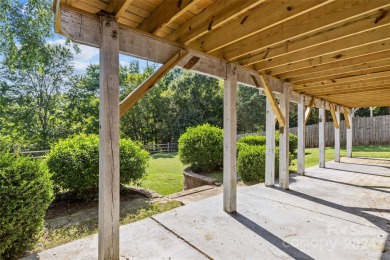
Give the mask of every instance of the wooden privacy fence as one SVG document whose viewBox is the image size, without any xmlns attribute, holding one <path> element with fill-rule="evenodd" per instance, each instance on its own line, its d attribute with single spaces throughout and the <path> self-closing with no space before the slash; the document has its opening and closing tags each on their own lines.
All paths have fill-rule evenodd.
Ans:
<svg viewBox="0 0 390 260">
<path fill-rule="evenodd" d="M 359 117 L 353 118 L 353 145 L 366 145 L 375 144 L 377 145 L 390 144 L 390 115 L 385 116 L 371 117 Z M 305 135 L 305 144 L 307 148 L 318 147 L 319 141 L 319 125 L 317 124 L 306 126 Z M 334 127 L 333 122 L 327 122 L 325 126 L 325 146 L 334 146 Z M 346 130 L 345 121 L 341 121 L 340 126 L 340 138 L 341 146 L 346 146 Z M 260 133 L 245 134 L 236 136 L 239 138 L 242 136 L 255 134 L 260 135 L 265 135 L 265 132 L 258 132 Z M 290 128 L 290 133 L 297 135 L 297 128 Z"/>
</svg>

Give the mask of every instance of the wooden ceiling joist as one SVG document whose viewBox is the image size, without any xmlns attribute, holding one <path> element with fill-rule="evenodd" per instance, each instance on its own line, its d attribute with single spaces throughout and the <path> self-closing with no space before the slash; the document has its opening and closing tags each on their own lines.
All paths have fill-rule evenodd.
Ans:
<svg viewBox="0 0 390 260">
<path fill-rule="evenodd" d="M 337 62 L 342 60 L 354 58 L 366 55 L 384 51 L 389 49 L 390 40 L 385 40 L 359 47 L 338 52 L 337 54 L 332 53 L 323 55 L 320 56 L 286 64 L 270 69 L 259 70 L 260 73 L 264 73 L 268 75 L 276 75 L 287 72 L 297 70 L 308 68 L 315 66 L 320 66 L 324 64 Z M 332 67 L 332 64 L 328 65 Z M 253 69 L 256 69 L 255 65 Z"/>
<path fill-rule="evenodd" d="M 249 0 L 245 1 L 239 0 L 219 0 L 216 2 L 207 9 L 192 19 L 183 24 L 172 32 L 166 38 L 173 41 L 177 41 L 186 45 L 192 43 L 193 41 L 216 28 L 218 28 L 227 23 L 251 9 L 256 7 L 262 4 L 266 0 Z"/>
<path fill-rule="evenodd" d="M 156 10 L 147 17 L 137 28 L 140 30 L 155 34 L 156 34 L 166 26 L 173 22 L 176 18 L 181 16 L 185 12 L 194 5 L 196 4 L 197 0 L 182 0 L 176 1 L 168 0 L 164 0 L 156 9 Z"/>
<path fill-rule="evenodd" d="M 265 59 L 269 60 L 284 55 L 293 53 L 297 51 L 309 49 L 320 45 L 329 44 L 335 45 L 333 42 L 337 40 L 350 38 L 352 36 L 356 34 L 361 34 L 370 30 L 377 29 L 390 24 L 390 16 L 386 16 L 378 22 L 374 23 L 380 15 L 382 15 L 383 11 L 378 11 L 373 14 L 364 16 L 352 21 L 348 21 L 335 27 L 328 28 L 322 31 L 318 32 L 279 44 L 275 46 L 270 46 L 259 52 L 253 52 L 248 55 L 246 55 L 235 61 L 242 65 L 250 65 Z M 229 55 L 224 55 L 225 58 L 230 59 Z"/>
<path fill-rule="evenodd" d="M 326 55 L 330 55 L 337 56 L 341 52 L 350 50 L 356 48 L 363 48 L 368 45 L 380 42 L 384 40 L 390 39 L 390 24 L 380 28 L 353 35 L 333 41 L 329 43 L 327 42 L 290 53 L 289 51 L 285 51 L 284 54 L 276 57 L 272 57 L 265 59 L 262 57 L 255 57 L 250 59 L 250 63 L 255 65 L 256 70 L 261 70 L 270 69 L 294 62 L 297 62 L 301 61 Z M 240 64 L 244 66 L 249 64 Z"/>
<path fill-rule="evenodd" d="M 266 50 L 278 44 L 284 44 L 294 40 L 323 30 L 328 29 L 358 18 L 365 15 L 378 14 L 378 9 L 390 7 L 390 3 L 386 0 L 372 1 L 363 1 L 355 0 L 353 1 L 333 1 L 325 5 L 306 12 L 299 16 L 279 24 L 274 24 L 267 29 L 259 32 L 238 42 L 229 45 L 212 53 L 214 56 L 222 57 L 232 61 L 257 51 Z M 309 1 L 301 1 L 304 2 L 311 2 Z M 228 27 L 225 29 L 228 31 Z"/>
<path fill-rule="evenodd" d="M 114 14 L 115 15 L 115 19 L 117 20 L 126 12 L 127 8 L 131 5 L 134 0 L 118 0 L 114 1 L 110 1 L 106 9 L 106 11 Z"/>
<path fill-rule="evenodd" d="M 180 62 L 177 66 L 222 79 L 226 79 L 226 67 L 229 62 L 237 65 L 237 81 L 249 87 L 265 88 L 261 82 L 256 87 L 252 78 L 261 74 L 274 93 L 278 95 L 283 92 L 283 82 L 288 82 L 292 89 L 290 101 L 298 102 L 300 94 L 306 95 L 306 105 L 310 105 L 312 98 L 325 101 L 326 109 L 331 109 L 332 103 L 347 107 L 366 105 L 390 104 L 390 99 L 385 92 L 390 89 L 390 2 L 386 0 L 350 0 L 346 1 L 332 0 L 290 0 L 280 1 L 258 0 L 106 0 L 60 0 L 60 9 L 65 8 L 73 12 L 65 12 L 63 17 L 56 16 L 56 30 L 68 35 L 76 41 L 99 47 L 99 25 L 97 13 L 102 10 L 113 14 L 120 26 L 119 30 L 120 52 L 164 64 L 180 50 L 186 50 L 191 54 Z"/>
</svg>

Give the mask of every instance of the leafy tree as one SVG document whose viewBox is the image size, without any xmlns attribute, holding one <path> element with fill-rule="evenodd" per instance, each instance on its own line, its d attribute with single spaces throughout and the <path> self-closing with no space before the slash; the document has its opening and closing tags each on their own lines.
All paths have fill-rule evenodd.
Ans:
<svg viewBox="0 0 390 260">
<path fill-rule="evenodd" d="M 265 104 L 266 100 L 265 96 L 260 96 L 259 90 L 252 88 L 243 86 L 239 86 L 237 96 L 237 129 L 238 133 L 248 133 L 259 132 L 264 130 L 265 122 Z"/>
</svg>

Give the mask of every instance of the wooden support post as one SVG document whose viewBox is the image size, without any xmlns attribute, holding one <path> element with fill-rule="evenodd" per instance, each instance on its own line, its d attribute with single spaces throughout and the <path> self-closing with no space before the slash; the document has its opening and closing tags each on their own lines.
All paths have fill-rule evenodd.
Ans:
<svg viewBox="0 0 390 260">
<path fill-rule="evenodd" d="M 370 108 L 370 117 L 373 117 L 373 111 L 374 107 L 370 107 L 369 110 Z"/>
<path fill-rule="evenodd" d="M 288 84 L 284 82 L 283 87 L 283 93 L 280 98 L 280 109 L 284 118 L 284 127 L 279 128 L 280 135 L 279 136 L 279 187 L 285 189 L 289 189 L 289 104 L 290 88 Z"/>
<path fill-rule="evenodd" d="M 142 97 L 164 76 L 175 66 L 189 53 L 185 50 L 181 50 L 174 55 L 171 59 L 164 64 L 154 73 L 128 95 L 120 104 L 120 116 L 122 117 L 130 108 L 134 106 L 137 101 Z"/>
<path fill-rule="evenodd" d="M 352 111 L 349 112 L 347 116 L 349 123 L 350 128 L 347 128 L 347 156 L 348 158 L 352 158 L 352 152 L 353 134 L 353 124 L 352 119 L 353 121 L 353 115 Z"/>
<path fill-rule="evenodd" d="M 119 172 L 119 38 L 119 28 L 117 23 L 111 19 L 112 17 L 104 15 L 100 17 L 101 38 L 100 53 L 100 77 L 99 81 L 100 87 L 100 107 L 99 114 L 100 136 L 99 163 L 99 216 L 98 255 L 98 259 L 119 259 L 119 203 L 120 203 L 119 190 L 120 179 Z"/>
<path fill-rule="evenodd" d="M 224 203 L 223 207 L 226 212 L 232 213 L 236 212 L 236 185 L 237 181 L 236 164 L 236 145 L 237 123 L 236 105 L 237 93 L 237 67 L 233 64 L 227 64 L 226 70 L 226 79 L 224 82 L 224 148 L 223 171 L 223 186 L 224 192 L 223 199 Z"/>
<path fill-rule="evenodd" d="M 297 110 L 298 116 L 298 152 L 297 156 L 298 162 L 297 173 L 301 175 L 304 175 L 305 167 L 305 97 L 301 93 L 300 97 L 300 101 L 298 104 L 298 112 Z"/>
<path fill-rule="evenodd" d="M 324 102 L 325 101 L 321 100 L 319 111 L 319 167 L 321 168 L 325 168 L 325 111 Z"/>
<path fill-rule="evenodd" d="M 340 162 L 340 127 L 336 128 L 335 126 L 335 162 Z M 336 106 L 335 111 L 335 115 L 337 122 L 340 122 L 340 107 Z"/>
<path fill-rule="evenodd" d="M 275 115 L 271 105 L 268 98 L 266 100 L 266 162 L 265 185 L 268 186 L 274 186 L 275 178 Z"/>
</svg>

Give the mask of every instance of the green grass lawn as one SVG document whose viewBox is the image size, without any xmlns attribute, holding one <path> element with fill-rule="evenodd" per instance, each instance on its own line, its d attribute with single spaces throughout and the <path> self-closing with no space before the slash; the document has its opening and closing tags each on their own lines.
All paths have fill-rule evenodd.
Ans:
<svg viewBox="0 0 390 260">
<path fill-rule="evenodd" d="M 183 171 L 185 167 L 180 161 L 177 153 L 161 153 L 152 155 L 150 160 L 146 178 L 140 186 L 157 192 L 162 195 L 167 195 L 178 192 L 183 190 Z M 353 146 L 353 156 L 356 157 L 385 158 L 390 158 L 390 145 L 384 146 Z M 307 148 L 306 151 L 305 164 L 306 168 L 318 165 L 319 161 L 319 157 L 318 148 Z M 325 151 L 326 155 L 326 161 L 334 160 L 334 148 L 327 147 Z M 222 183 L 222 171 L 216 171 L 209 174 L 209 176 L 216 179 Z M 297 171 L 297 158 L 295 156 L 290 167 L 290 171 Z M 346 156 L 346 152 L 345 148 L 341 148 L 341 157 Z"/>
<path fill-rule="evenodd" d="M 380 145 L 382 146 L 374 145 L 369 146 L 353 146 L 353 157 L 359 157 L 380 158 L 390 158 L 390 145 Z M 305 159 L 305 166 L 306 168 L 318 165 L 319 161 L 319 152 L 318 148 L 306 148 L 305 153 L 306 154 Z M 334 147 L 326 147 L 325 151 L 325 155 L 326 161 L 330 161 L 334 160 Z M 290 166 L 290 171 L 297 171 L 297 159 L 295 154 L 292 164 Z M 340 154 L 342 158 L 346 156 L 346 152 L 345 148 L 341 148 Z"/>
<path fill-rule="evenodd" d="M 151 190 L 155 191 L 162 195 L 168 195 L 174 193 L 179 192 L 183 190 L 183 182 L 184 178 L 183 175 L 184 165 L 180 161 L 177 153 L 159 153 L 151 155 L 151 158 L 149 162 L 149 166 L 147 169 L 147 176 L 142 182 L 141 187 Z"/>
</svg>

